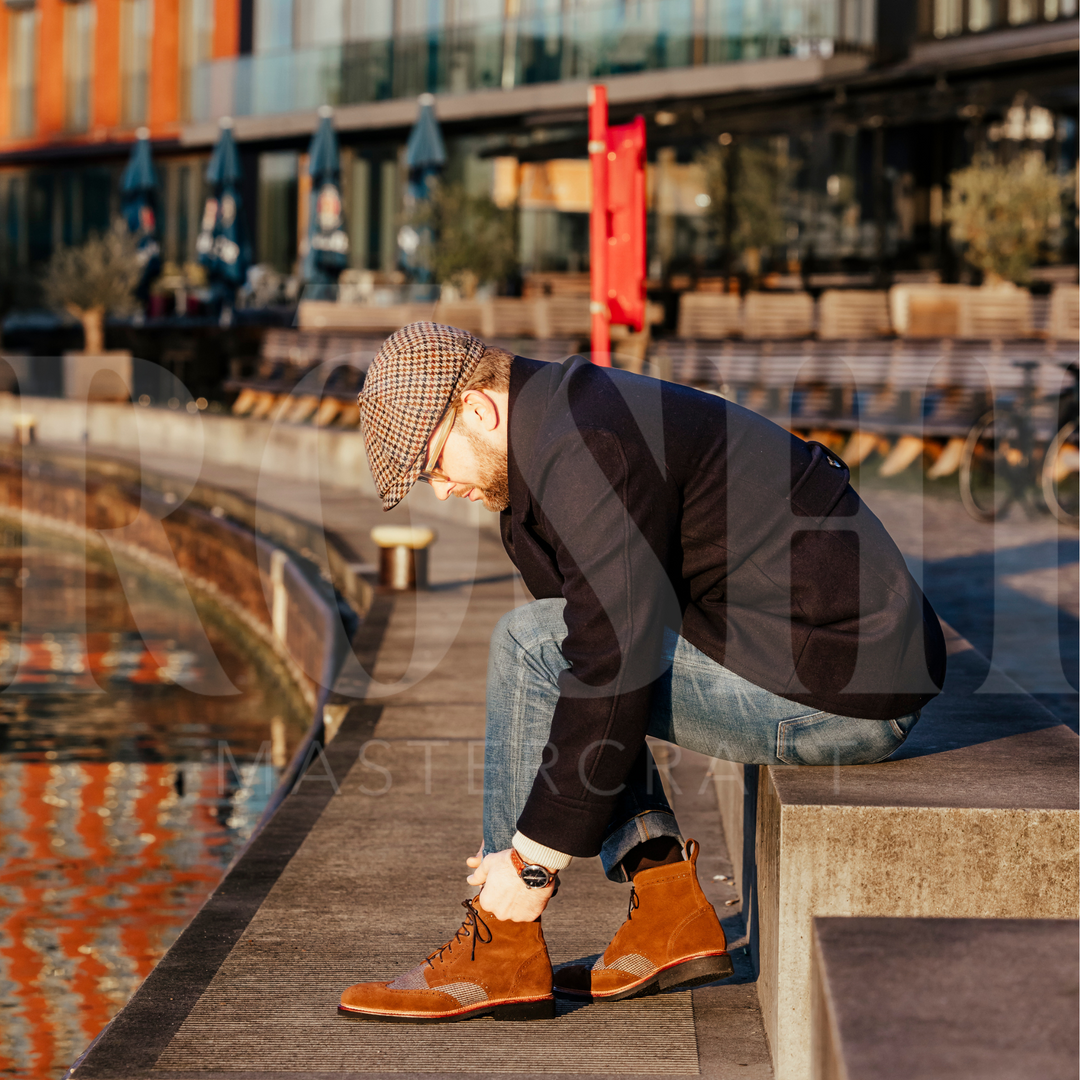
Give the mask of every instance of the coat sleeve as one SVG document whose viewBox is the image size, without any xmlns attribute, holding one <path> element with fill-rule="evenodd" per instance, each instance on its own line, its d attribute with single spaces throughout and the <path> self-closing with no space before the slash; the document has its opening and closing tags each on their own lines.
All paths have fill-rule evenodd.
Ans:
<svg viewBox="0 0 1080 1080">
<path fill-rule="evenodd" d="M 607 429 L 564 430 L 564 434 L 543 454 L 530 483 L 541 526 L 552 543 L 563 582 L 567 635 L 561 648 L 571 667 L 563 674 L 544 763 L 518 821 L 519 831 L 540 844 L 583 858 L 598 852 L 617 798 L 646 735 L 654 685 L 663 672 L 665 628 L 679 629 L 681 609 L 666 568 L 677 539 L 670 532 L 678 523 L 677 497 L 668 484 L 657 482 L 655 462 L 632 460 L 636 448 Z"/>
</svg>

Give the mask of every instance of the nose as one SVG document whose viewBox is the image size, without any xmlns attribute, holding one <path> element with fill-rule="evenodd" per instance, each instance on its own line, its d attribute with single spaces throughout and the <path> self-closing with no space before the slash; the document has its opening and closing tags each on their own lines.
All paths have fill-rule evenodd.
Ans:
<svg viewBox="0 0 1080 1080">
<path fill-rule="evenodd" d="M 446 501 L 452 492 L 452 484 L 444 481 L 436 481 L 430 485 L 437 498 L 441 501 Z"/>
</svg>

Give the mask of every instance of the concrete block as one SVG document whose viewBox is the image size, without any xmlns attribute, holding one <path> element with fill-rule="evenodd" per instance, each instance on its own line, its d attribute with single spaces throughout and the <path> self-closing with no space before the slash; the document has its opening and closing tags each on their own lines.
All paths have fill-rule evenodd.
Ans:
<svg viewBox="0 0 1080 1080">
<path fill-rule="evenodd" d="M 952 656 L 945 692 L 930 705 L 895 759 L 878 765 L 834 768 L 730 766 L 716 770 L 724 828 L 738 873 L 736 831 L 742 831 L 744 849 L 739 884 L 759 974 L 758 989 L 778 1080 L 806 1080 L 810 1075 L 811 921 L 817 916 L 1004 918 L 1020 913 L 1039 918 L 1076 918 L 1078 902 L 1077 736 L 1024 693 L 980 693 L 989 665 L 971 648 Z"/>
<path fill-rule="evenodd" d="M 813 920 L 813 1080 L 1013 1080 L 1018 1077 L 1037 1077 L 1041 1080 L 1075 1080 L 1078 1073 L 1078 950 L 1080 935 L 1076 922 L 1063 920 L 967 919 L 826 918 Z"/>
</svg>

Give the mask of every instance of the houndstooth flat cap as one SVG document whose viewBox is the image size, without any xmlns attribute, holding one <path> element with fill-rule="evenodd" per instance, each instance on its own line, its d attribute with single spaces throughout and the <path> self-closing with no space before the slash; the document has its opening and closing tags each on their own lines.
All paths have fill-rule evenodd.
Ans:
<svg viewBox="0 0 1080 1080">
<path fill-rule="evenodd" d="M 463 330 L 429 322 L 418 322 L 403 327 L 386 340 L 371 365 L 358 399 L 365 447 L 374 480 L 386 511 L 395 506 L 411 489 L 423 467 L 427 441 L 459 388 L 467 384 L 485 351 L 485 343 Z"/>
</svg>

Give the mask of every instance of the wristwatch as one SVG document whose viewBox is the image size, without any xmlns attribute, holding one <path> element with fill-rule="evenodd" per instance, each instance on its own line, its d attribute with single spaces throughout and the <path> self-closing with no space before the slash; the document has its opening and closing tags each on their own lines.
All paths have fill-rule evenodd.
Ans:
<svg viewBox="0 0 1080 1080">
<path fill-rule="evenodd" d="M 552 872 L 538 864 L 527 864 L 515 848 L 511 848 L 511 857 L 512 863 L 522 881 L 530 889 L 542 889 L 548 887 L 557 880 L 557 872 Z"/>
</svg>

